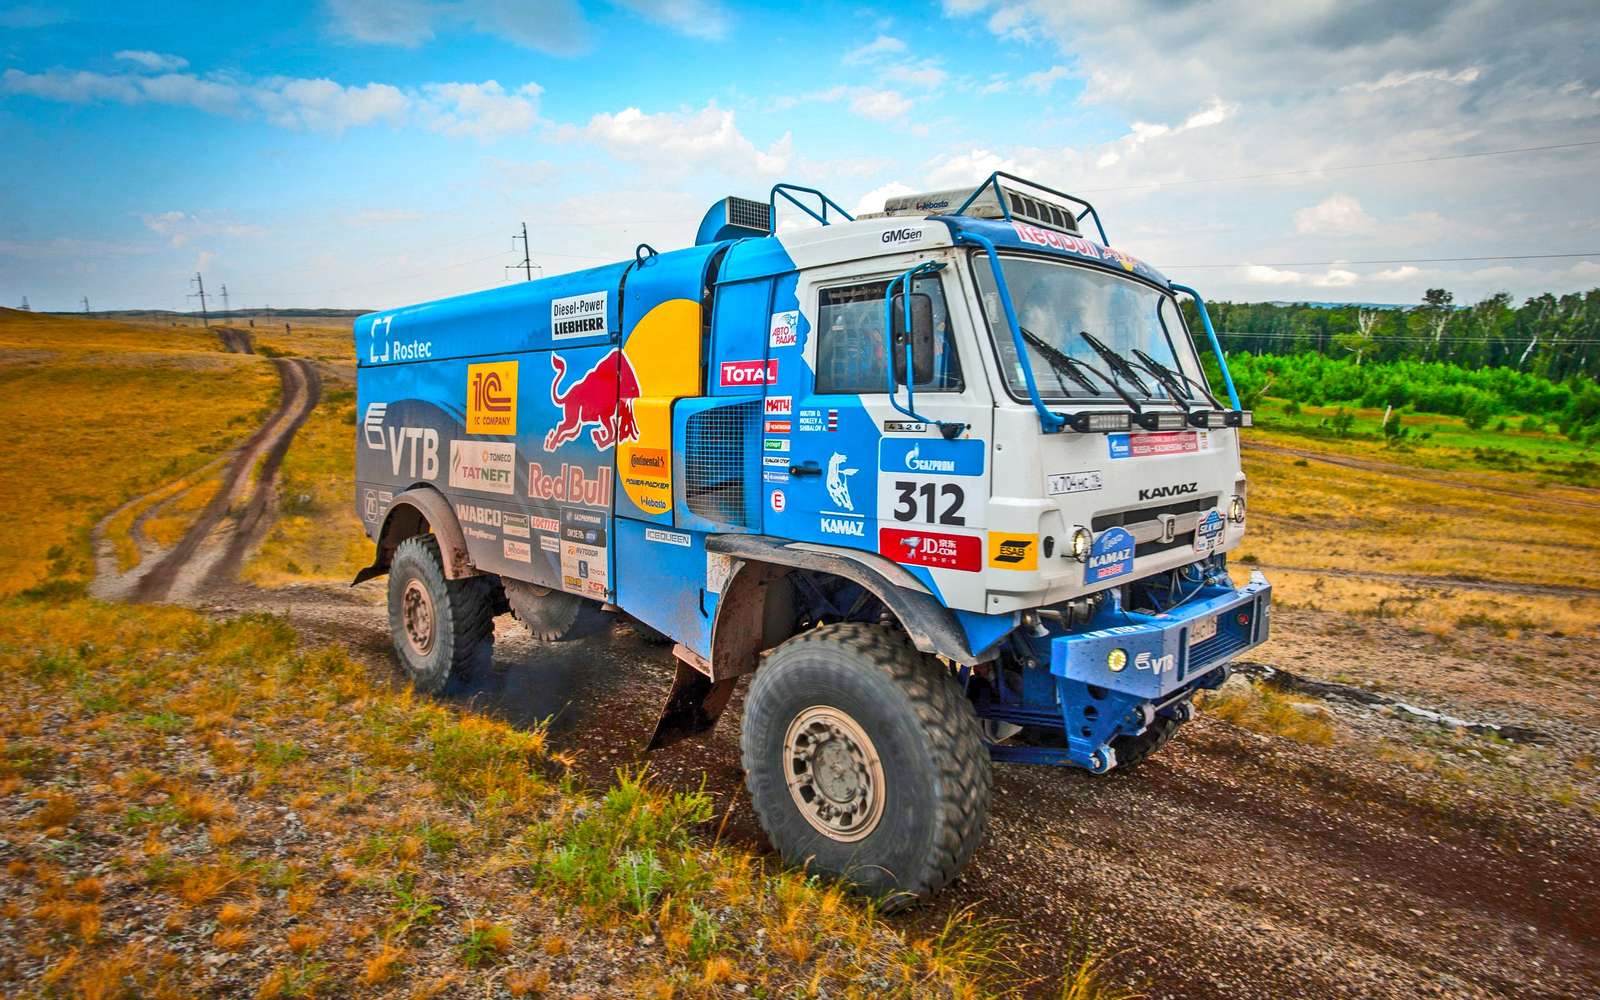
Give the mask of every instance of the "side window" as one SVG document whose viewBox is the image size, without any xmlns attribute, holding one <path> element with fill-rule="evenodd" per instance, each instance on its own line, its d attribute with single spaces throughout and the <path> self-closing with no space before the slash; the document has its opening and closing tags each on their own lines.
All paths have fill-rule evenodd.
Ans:
<svg viewBox="0 0 1600 1000">
<path fill-rule="evenodd" d="M 816 393 L 822 393 L 887 394 L 887 385 L 884 296 L 889 282 L 881 281 L 822 289 L 819 297 L 816 375 Z M 926 276 L 913 281 L 913 294 L 925 294 L 931 298 L 934 322 L 934 364 L 931 378 L 915 385 L 917 391 L 960 391 L 963 386 L 959 361 L 941 283 L 937 276 Z"/>
</svg>

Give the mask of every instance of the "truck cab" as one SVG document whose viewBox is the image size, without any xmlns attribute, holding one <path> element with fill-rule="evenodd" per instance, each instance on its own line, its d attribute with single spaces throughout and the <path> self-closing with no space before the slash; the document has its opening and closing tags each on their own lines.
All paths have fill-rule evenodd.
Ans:
<svg viewBox="0 0 1600 1000">
<path fill-rule="evenodd" d="M 1192 714 L 1192 694 L 1225 680 L 1228 660 L 1267 638 L 1271 586 L 1258 573 L 1239 586 L 1226 569 L 1248 521 L 1238 435 L 1248 427 L 1200 296 L 1108 242 L 1092 204 L 1001 173 L 975 189 L 890 199 L 882 213 L 854 219 L 820 191 L 778 184 L 765 203 L 730 197 L 711 206 L 692 247 L 660 253 L 645 245 L 620 264 L 363 316 L 354 327 L 358 357 L 357 507 L 375 544 L 375 561 L 356 582 L 387 573 L 396 655 L 419 689 L 437 692 L 481 657 L 493 615 L 509 609 L 543 641 L 564 641 L 599 613 L 621 614 L 672 642 L 679 672 L 649 745 L 656 747 L 712 729 L 741 678 L 750 677 L 740 737 L 752 804 L 780 852 L 898 905 L 931 895 L 958 872 L 982 839 L 991 760 L 1076 766 L 1100 773 L 1137 764 L 1161 747 Z M 1210 386 L 1178 296 L 1189 296 L 1222 378 L 1226 402 Z M 780 202 L 817 225 L 777 233 Z"/>
</svg>

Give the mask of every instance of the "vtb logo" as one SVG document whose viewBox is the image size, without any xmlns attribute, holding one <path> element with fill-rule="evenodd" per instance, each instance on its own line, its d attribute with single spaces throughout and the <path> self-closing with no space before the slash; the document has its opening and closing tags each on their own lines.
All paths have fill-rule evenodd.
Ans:
<svg viewBox="0 0 1600 1000">
<path fill-rule="evenodd" d="M 467 414 L 466 431 L 473 434 L 516 435 L 516 424 L 518 361 L 490 362 L 468 365 Z"/>
</svg>

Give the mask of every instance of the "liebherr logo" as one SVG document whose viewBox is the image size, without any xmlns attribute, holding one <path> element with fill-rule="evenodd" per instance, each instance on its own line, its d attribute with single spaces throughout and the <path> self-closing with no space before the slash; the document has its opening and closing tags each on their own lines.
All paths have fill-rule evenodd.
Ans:
<svg viewBox="0 0 1600 1000">
<path fill-rule="evenodd" d="M 1139 490 L 1138 497 L 1140 501 L 1165 498 L 1195 493 L 1198 487 L 1198 482 L 1184 483 Z"/>
</svg>

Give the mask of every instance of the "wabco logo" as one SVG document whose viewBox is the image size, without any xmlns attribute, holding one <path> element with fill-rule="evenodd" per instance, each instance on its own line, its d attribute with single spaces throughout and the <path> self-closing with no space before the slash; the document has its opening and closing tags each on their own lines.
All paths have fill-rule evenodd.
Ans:
<svg viewBox="0 0 1600 1000">
<path fill-rule="evenodd" d="M 467 432 L 475 434 L 512 435 L 516 434 L 516 406 L 518 371 L 518 361 L 470 364 L 468 370 Z"/>
<path fill-rule="evenodd" d="M 499 509 L 461 503 L 456 503 L 455 508 L 458 519 L 465 523 L 476 524 L 491 527 L 500 527 L 502 523 L 502 513 Z"/>
<path fill-rule="evenodd" d="M 1144 501 L 1178 496 L 1197 492 L 1198 482 L 1185 483 L 1138 490 L 1138 499 Z"/>
<path fill-rule="evenodd" d="M 598 449 L 606 450 L 621 442 L 637 440 L 639 434 L 633 411 L 634 400 L 640 395 L 639 383 L 630 361 L 620 348 L 613 348 L 588 371 L 564 390 L 559 387 L 567 369 L 567 362 L 561 355 L 552 353 L 551 362 L 554 372 L 550 388 L 550 399 L 561 413 L 561 419 L 545 436 L 544 447 L 547 452 L 579 437 L 585 427 L 595 425 L 590 431 L 591 440 Z"/>
<path fill-rule="evenodd" d="M 911 241 L 920 240 L 924 234 L 924 230 L 920 228 L 900 228 L 886 231 L 881 235 L 881 242 L 886 245 Z"/>
</svg>

